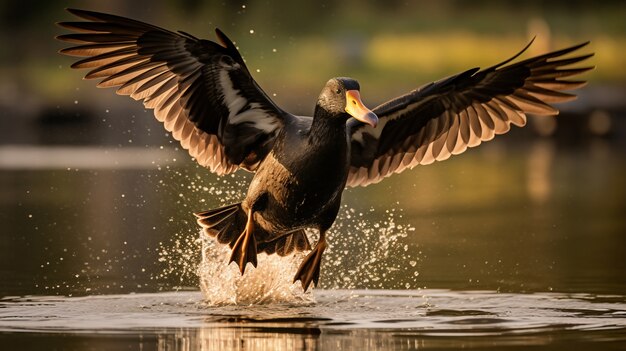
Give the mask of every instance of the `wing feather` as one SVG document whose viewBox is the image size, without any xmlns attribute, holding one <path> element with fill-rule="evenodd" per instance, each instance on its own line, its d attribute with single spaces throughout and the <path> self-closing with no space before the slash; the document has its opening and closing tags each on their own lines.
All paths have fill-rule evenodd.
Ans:
<svg viewBox="0 0 626 351">
<path fill-rule="evenodd" d="M 155 116 L 181 145 L 200 164 L 219 174 L 229 173 L 240 167 L 253 171 L 261 159 L 265 157 L 271 148 L 273 140 L 289 115 L 275 105 L 252 78 L 241 56 L 231 41 L 221 31 L 215 30 L 220 43 L 202 40 L 183 32 L 174 32 L 146 23 L 114 15 L 82 10 L 68 9 L 70 13 L 84 20 L 58 23 L 63 27 L 76 32 L 57 36 L 59 40 L 77 44 L 60 52 L 66 55 L 82 57 L 70 67 L 88 69 L 85 79 L 100 79 L 98 87 L 117 87 L 117 93 L 143 101 L 145 107 L 154 110 Z"/>
<path fill-rule="evenodd" d="M 571 57 L 563 57 L 584 47 L 588 42 L 514 63 L 511 63 L 531 45 L 532 41 L 524 49 L 511 58 L 484 70 L 475 68 L 424 86 L 381 105 L 373 110 L 379 117 L 378 127 L 374 128 L 366 124 L 351 123 L 351 163 L 347 186 L 363 186 L 381 181 L 386 177 L 417 165 L 424 165 L 443 160 L 463 152 L 510 130 L 510 125 L 525 126 L 528 114 L 545 115 L 556 115 L 559 111 L 550 103 L 570 101 L 577 96 L 563 91 L 577 89 L 585 85 L 585 81 L 565 79 L 588 71 L 594 67 L 569 67 L 591 58 L 593 54 L 578 55 Z"/>
</svg>

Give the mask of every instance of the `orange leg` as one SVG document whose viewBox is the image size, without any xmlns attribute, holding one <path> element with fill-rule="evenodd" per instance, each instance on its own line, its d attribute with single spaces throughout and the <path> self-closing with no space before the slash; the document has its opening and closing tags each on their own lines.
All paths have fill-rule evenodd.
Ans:
<svg viewBox="0 0 626 351">
<path fill-rule="evenodd" d="M 242 275 L 244 274 L 247 263 L 250 262 L 255 268 L 257 265 L 257 246 L 254 234 L 254 230 L 253 211 L 249 209 L 247 222 L 244 230 L 240 235 L 233 247 L 229 263 L 236 262 Z"/>
<path fill-rule="evenodd" d="M 324 233 L 322 232 L 319 240 L 315 247 L 304 259 L 294 277 L 294 283 L 300 279 L 304 290 L 306 293 L 312 281 L 317 287 L 318 285 L 322 255 L 327 246 Z"/>
</svg>

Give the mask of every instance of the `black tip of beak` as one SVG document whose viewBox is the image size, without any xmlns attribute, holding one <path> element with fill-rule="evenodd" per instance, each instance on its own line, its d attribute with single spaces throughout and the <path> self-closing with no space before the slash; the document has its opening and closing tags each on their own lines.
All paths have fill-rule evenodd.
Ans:
<svg viewBox="0 0 626 351">
<path fill-rule="evenodd" d="M 371 112 L 368 112 L 364 117 L 364 122 L 371 126 L 375 128 L 377 126 L 378 122 L 378 117 L 375 113 Z"/>
</svg>

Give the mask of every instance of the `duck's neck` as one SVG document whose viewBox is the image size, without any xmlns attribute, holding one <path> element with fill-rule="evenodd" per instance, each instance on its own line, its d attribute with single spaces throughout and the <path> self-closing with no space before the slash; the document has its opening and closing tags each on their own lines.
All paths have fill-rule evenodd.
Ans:
<svg viewBox="0 0 626 351">
<path fill-rule="evenodd" d="M 347 132 L 346 121 L 341 118 L 334 118 L 330 116 L 320 115 L 316 112 L 312 122 L 304 152 L 300 157 L 299 162 L 305 163 L 301 167 L 306 170 L 306 173 L 312 183 L 317 183 L 316 191 L 323 193 L 331 193 L 344 188 L 348 172 L 350 147 L 348 140 Z M 324 184 L 317 184 L 321 181 Z"/>
<path fill-rule="evenodd" d="M 325 145 L 337 143 L 346 144 L 347 142 L 347 134 L 346 119 L 328 116 L 328 113 L 321 108 L 317 107 L 314 116 L 309 134 L 309 142 L 313 145 Z"/>
</svg>

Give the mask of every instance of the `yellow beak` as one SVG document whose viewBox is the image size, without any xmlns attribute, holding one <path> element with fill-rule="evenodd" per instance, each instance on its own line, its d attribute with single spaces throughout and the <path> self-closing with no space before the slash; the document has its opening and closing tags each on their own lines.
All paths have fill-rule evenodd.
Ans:
<svg viewBox="0 0 626 351">
<path fill-rule="evenodd" d="M 349 114 L 356 119 L 375 128 L 378 122 L 378 117 L 371 110 L 364 106 L 361 100 L 359 90 L 348 90 L 346 93 L 346 104 L 345 111 Z"/>
</svg>

